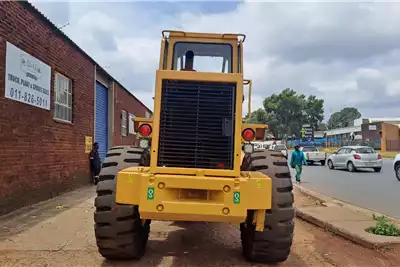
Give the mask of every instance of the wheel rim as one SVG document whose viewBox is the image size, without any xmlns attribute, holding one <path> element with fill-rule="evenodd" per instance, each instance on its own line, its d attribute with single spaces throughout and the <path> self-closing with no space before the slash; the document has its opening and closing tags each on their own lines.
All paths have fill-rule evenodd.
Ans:
<svg viewBox="0 0 400 267">
<path fill-rule="evenodd" d="M 352 163 L 350 163 L 352 162 L 348 163 L 348 169 L 349 171 L 353 171 L 354 167 Z"/>
<path fill-rule="evenodd" d="M 400 168 L 399 166 L 396 170 L 396 175 L 399 180 L 400 180 Z"/>
<path fill-rule="evenodd" d="M 333 166 L 333 165 L 331 161 L 328 162 L 329 168 L 331 168 L 332 170 Z"/>
</svg>

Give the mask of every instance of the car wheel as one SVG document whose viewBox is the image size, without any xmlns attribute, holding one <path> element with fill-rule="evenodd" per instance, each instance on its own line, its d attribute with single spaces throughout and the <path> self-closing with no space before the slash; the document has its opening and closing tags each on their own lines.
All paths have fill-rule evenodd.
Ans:
<svg viewBox="0 0 400 267">
<path fill-rule="evenodd" d="M 353 172 L 357 171 L 356 170 L 356 168 L 355 168 L 353 163 L 350 161 L 349 163 L 348 161 L 347 167 L 348 171 Z"/>
<path fill-rule="evenodd" d="M 395 167 L 395 171 L 397 179 L 400 181 L 400 163 L 397 163 Z"/>
<path fill-rule="evenodd" d="M 380 172 L 381 171 L 381 167 L 377 167 L 379 168 L 373 168 L 375 172 Z"/>
<path fill-rule="evenodd" d="M 334 166 L 332 161 L 330 160 L 328 160 L 328 165 L 329 169 L 334 169 Z"/>
</svg>

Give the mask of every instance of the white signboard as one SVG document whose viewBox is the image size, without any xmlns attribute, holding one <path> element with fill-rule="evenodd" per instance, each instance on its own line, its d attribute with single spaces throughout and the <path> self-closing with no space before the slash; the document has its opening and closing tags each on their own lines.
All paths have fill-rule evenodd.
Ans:
<svg viewBox="0 0 400 267">
<path fill-rule="evenodd" d="M 5 97 L 14 100 L 43 109 L 50 110 L 51 71 L 51 67 L 38 60 L 7 41 L 6 52 L 5 95 Z"/>
<path fill-rule="evenodd" d="M 377 126 L 375 125 L 369 125 L 369 130 L 377 130 Z"/>
</svg>

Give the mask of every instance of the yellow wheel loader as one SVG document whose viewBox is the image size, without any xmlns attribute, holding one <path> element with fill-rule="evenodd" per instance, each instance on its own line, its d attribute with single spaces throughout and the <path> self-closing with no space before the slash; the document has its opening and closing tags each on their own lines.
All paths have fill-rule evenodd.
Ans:
<svg viewBox="0 0 400 267">
<path fill-rule="evenodd" d="M 251 80 L 243 80 L 243 46 L 245 34 L 212 34 L 177 31 L 163 31 L 162 36 L 159 67 L 156 73 L 156 82 L 153 118 L 134 118 L 134 126 L 141 143 L 139 147 L 120 146 L 110 149 L 102 165 L 95 202 L 96 211 L 94 215 L 96 240 L 100 254 L 107 259 L 139 259 L 144 255 L 152 220 L 220 222 L 239 224 L 244 257 L 250 261 L 273 263 L 285 261 L 290 253 L 294 227 L 293 220 L 294 216 L 292 182 L 286 158 L 278 151 L 255 151 L 251 142 L 264 139 L 267 125 L 249 124 L 242 117 L 242 106 L 244 102 L 244 88 L 248 87 L 248 114 L 250 114 L 251 92 Z"/>
</svg>

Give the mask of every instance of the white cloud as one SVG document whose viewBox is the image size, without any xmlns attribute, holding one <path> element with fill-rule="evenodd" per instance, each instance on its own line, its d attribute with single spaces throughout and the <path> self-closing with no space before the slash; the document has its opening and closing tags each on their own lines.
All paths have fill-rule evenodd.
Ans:
<svg viewBox="0 0 400 267">
<path fill-rule="evenodd" d="M 314 94 L 325 99 L 325 112 L 327 116 L 330 110 L 336 111 L 348 105 L 354 105 L 360 109 L 364 116 L 390 116 L 387 112 L 400 113 L 397 102 L 389 98 L 400 95 L 400 47 L 400 35 L 398 28 L 400 21 L 400 3 L 292 3 L 272 3 L 245 1 L 232 7 L 233 3 L 223 2 L 182 3 L 172 1 L 168 4 L 161 2 L 148 3 L 137 2 L 113 3 L 109 2 L 93 3 L 84 3 L 78 2 L 62 3 L 35 2 L 36 6 L 59 26 L 70 22 L 63 30 L 90 55 L 103 66 L 109 66 L 109 72 L 149 106 L 153 107 L 154 76 L 158 63 L 161 29 L 178 29 L 205 32 L 241 32 L 247 35 L 245 46 L 245 77 L 253 80 L 253 109 L 261 107 L 264 97 L 290 87 L 301 93 Z"/>
</svg>

